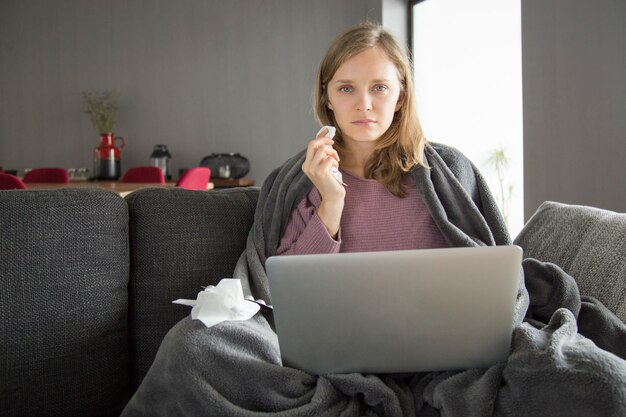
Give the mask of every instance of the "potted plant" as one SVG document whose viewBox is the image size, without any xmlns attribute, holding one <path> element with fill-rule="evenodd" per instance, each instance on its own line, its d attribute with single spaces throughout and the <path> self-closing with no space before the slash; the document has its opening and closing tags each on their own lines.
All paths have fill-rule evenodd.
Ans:
<svg viewBox="0 0 626 417">
<path fill-rule="evenodd" d="M 110 90 L 103 90 L 105 91 L 85 92 L 81 92 L 83 107 L 83 111 L 89 115 L 91 120 L 100 134 L 108 133 L 112 132 L 116 119 L 118 107 L 118 93 Z"/>
<path fill-rule="evenodd" d="M 121 173 L 120 151 L 125 145 L 125 139 L 122 137 L 115 137 L 112 131 L 115 124 L 118 107 L 118 95 L 117 91 L 105 90 L 104 91 L 86 92 L 81 92 L 83 108 L 83 111 L 89 115 L 91 120 L 100 134 L 100 145 L 94 151 L 94 178 L 102 180 L 114 180 L 118 179 Z M 115 145 L 116 140 L 120 142 L 119 147 Z"/>
<path fill-rule="evenodd" d="M 499 199 L 496 200 L 507 225 L 509 224 L 509 206 L 513 192 L 513 185 L 509 183 L 507 187 L 506 182 L 505 171 L 508 167 L 511 160 L 503 146 L 499 146 L 492 150 L 486 163 L 496 171 L 499 184 Z"/>
</svg>

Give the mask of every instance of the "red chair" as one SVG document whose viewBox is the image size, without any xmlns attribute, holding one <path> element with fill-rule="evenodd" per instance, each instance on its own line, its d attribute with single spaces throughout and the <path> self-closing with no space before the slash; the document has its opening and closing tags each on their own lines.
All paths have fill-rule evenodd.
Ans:
<svg viewBox="0 0 626 417">
<path fill-rule="evenodd" d="M 35 168 L 26 173 L 23 178 L 23 183 L 58 183 L 69 184 L 69 175 L 66 169 L 62 168 Z"/>
<path fill-rule="evenodd" d="M 181 176 L 176 183 L 176 187 L 192 190 L 206 190 L 210 179 L 211 170 L 207 167 L 195 167 L 185 171 Z"/>
<path fill-rule="evenodd" d="M 134 167 L 127 170 L 120 181 L 122 182 L 145 183 L 154 183 L 165 184 L 165 180 L 163 172 L 160 168 L 153 166 L 137 166 L 139 167 Z"/>
<path fill-rule="evenodd" d="M 24 189 L 27 189 L 27 187 L 22 180 L 15 176 L 8 174 L 4 173 L 0 173 L 0 190 Z"/>
</svg>

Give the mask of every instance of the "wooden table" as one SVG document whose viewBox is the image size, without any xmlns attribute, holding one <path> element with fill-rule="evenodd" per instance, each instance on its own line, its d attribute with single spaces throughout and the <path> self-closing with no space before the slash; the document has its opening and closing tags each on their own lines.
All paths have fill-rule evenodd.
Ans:
<svg viewBox="0 0 626 417">
<path fill-rule="evenodd" d="M 54 183 L 27 183 L 26 185 L 29 190 L 47 190 L 65 188 L 100 188 L 109 190 L 117 193 L 123 197 L 133 191 L 143 188 L 172 188 L 175 186 L 175 182 L 171 181 L 167 181 L 164 185 L 156 183 L 136 183 L 113 181 L 96 181 L 76 180 L 69 183 L 70 184 Z M 207 189 L 213 189 L 213 184 L 209 182 Z"/>
<path fill-rule="evenodd" d="M 213 183 L 215 188 L 243 187 L 254 186 L 255 184 L 255 180 L 247 178 L 231 179 L 211 178 L 211 182 Z"/>
<path fill-rule="evenodd" d="M 164 185 L 156 183 L 126 183 L 118 181 L 93 181 L 77 179 L 71 179 L 69 184 L 53 183 L 26 183 L 27 189 L 38 190 L 46 190 L 64 188 L 103 188 L 117 193 L 122 196 L 124 196 L 137 189 L 154 187 L 161 188 L 171 188 L 175 187 L 175 181 L 167 181 Z M 207 187 L 208 190 L 216 188 L 246 187 L 255 185 L 255 180 L 247 178 L 233 179 L 224 179 L 216 178 L 211 180 Z"/>
</svg>

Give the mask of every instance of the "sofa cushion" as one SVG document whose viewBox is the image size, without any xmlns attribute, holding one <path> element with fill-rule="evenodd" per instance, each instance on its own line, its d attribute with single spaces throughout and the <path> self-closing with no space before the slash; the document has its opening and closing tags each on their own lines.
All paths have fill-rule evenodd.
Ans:
<svg viewBox="0 0 626 417">
<path fill-rule="evenodd" d="M 553 202 L 544 202 L 532 216 L 514 241 L 524 249 L 524 256 L 556 264 L 575 279 L 582 295 L 595 297 L 618 316 L 622 321 L 626 322 L 626 215 L 587 206 L 570 205 Z"/>
<path fill-rule="evenodd" d="M 196 191 L 180 189 L 147 189 L 136 191 L 126 197 L 130 213 L 130 232 L 131 260 L 130 293 L 131 367 L 132 389 L 136 388 L 146 374 L 167 331 L 180 320 L 190 314 L 190 308 L 172 303 L 177 298 L 195 299 L 202 286 L 213 285 L 223 278 L 232 276 L 235 264 L 245 248 L 248 232 L 252 224 L 259 190 L 255 187 L 204 191 Z"/>
<path fill-rule="evenodd" d="M 129 270 L 127 206 L 122 198 L 112 192 L 96 189 L 66 190 L 48 191 L 0 191 L 0 400 L 0 416 L 118 416 L 129 397 L 129 373 L 127 289 Z"/>
</svg>

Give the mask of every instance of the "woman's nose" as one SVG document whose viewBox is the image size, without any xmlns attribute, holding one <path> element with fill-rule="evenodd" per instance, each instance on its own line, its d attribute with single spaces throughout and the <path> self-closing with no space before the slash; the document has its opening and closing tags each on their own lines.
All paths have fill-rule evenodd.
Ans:
<svg viewBox="0 0 626 417">
<path fill-rule="evenodd" d="M 369 92 L 368 92 L 360 94 L 357 98 L 355 105 L 355 109 L 358 111 L 367 111 L 372 110 L 372 101 Z"/>
</svg>

